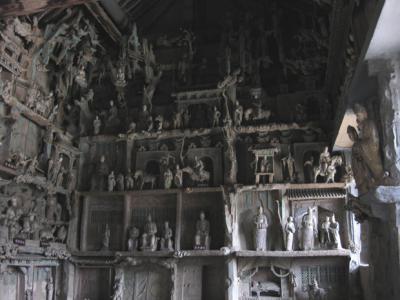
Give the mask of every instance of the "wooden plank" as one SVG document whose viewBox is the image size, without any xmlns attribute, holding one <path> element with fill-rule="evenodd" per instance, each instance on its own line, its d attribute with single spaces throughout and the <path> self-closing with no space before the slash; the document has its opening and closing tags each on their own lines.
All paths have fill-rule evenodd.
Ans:
<svg viewBox="0 0 400 300">
<path fill-rule="evenodd" d="M 57 8 L 64 8 L 88 3 L 98 1 L 96 0 L 65 0 L 61 1 L 57 0 L 18 0 L 14 3 L 4 4 L 0 5 L 0 17 L 17 16 L 28 15 L 40 12 L 46 10 Z"/>
</svg>

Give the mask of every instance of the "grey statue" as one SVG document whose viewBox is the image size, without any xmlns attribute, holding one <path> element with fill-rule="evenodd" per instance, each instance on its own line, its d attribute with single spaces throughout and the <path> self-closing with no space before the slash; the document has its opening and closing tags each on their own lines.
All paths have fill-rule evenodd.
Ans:
<svg viewBox="0 0 400 300">
<path fill-rule="evenodd" d="M 324 222 L 322 222 L 321 227 L 320 236 L 320 240 L 321 244 L 326 246 L 327 245 L 331 243 L 330 232 L 330 224 L 331 224 L 329 216 L 326 216 L 326 218 Z"/>
<path fill-rule="evenodd" d="M 320 288 L 316 279 L 314 279 L 312 284 L 309 285 L 308 294 L 308 299 L 311 300 L 325 300 L 326 298 L 326 291 L 322 288 Z"/>
<path fill-rule="evenodd" d="M 239 101 L 236 101 L 236 106 L 234 112 L 234 125 L 238 127 L 242 125 L 241 124 L 243 119 L 243 108 L 240 104 Z"/>
<path fill-rule="evenodd" d="M 108 165 L 105 160 L 105 156 L 103 155 L 102 155 L 99 162 L 96 167 L 95 175 L 92 179 L 91 189 L 93 190 L 104 191 L 109 173 L 109 169 Z"/>
<path fill-rule="evenodd" d="M 129 190 L 133 190 L 134 188 L 134 180 L 130 169 L 129 169 L 125 177 L 125 189 L 129 191 Z"/>
<path fill-rule="evenodd" d="M 314 216 L 312 207 L 309 207 L 306 214 L 303 216 L 302 221 L 301 243 L 301 248 L 304 250 L 313 250 L 314 248 L 314 241 L 317 234 L 317 225 Z"/>
<path fill-rule="evenodd" d="M 116 186 L 116 181 L 115 176 L 113 171 L 112 170 L 108 177 L 108 191 L 110 192 L 114 191 L 114 190 Z"/>
<path fill-rule="evenodd" d="M 267 249 L 267 236 L 268 220 L 266 216 L 263 211 L 263 207 L 259 205 L 258 210 L 258 212 L 254 219 L 255 228 L 254 229 L 254 240 L 255 246 L 254 246 L 256 251 L 266 251 Z"/>
<path fill-rule="evenodd" d="M 138 239 L 140 234 L 139 229 L 135 227 L 131 227 L 129 230 L 129 235 L 127 245 L 128 251 L 134 251 L 138 249 Z"/>
<path fill-rule="evenodd" d="M 53 280 L 50 274 L 46 283 L 46 300 L 53 300 L 54 290 L 54 285 Z"/>
<path fill-rule="evenodd" d="M 163 232 L 163 236 L 161 239 L 160 244 L 160 250 L 165 250 L 172 251 L 174 250 L 172 236 L 173 238 L 173 232 L 169 225 L 169 222 L 165 220 Z"/>
<path fill-rule="evenodd" d="M 291 182 L 293 182 L 295 178 L 295 160 L 292 156 L 290 150 L 288 156 L 283 158 L 282 161 L 284 171 L 286 171 L 287 179 Z M 285 175 L 285 172 L 284 173 Z"/>
<path fill-rule="evenodd" d="M 118 191 L 124 191 L 125 189 L 125 179 L 123 174 L 121 173 L 120 172 L 117 176 L 116 182 L 116 186 Z"/>
<path fill-rule="evenodd" d="M 170 189 L 172 187 L 172 183 L 174 178 L 174 176 L 172 172 L 169 168 L 167 168 L 164 173 L 163 176 L 164 184 L 164 188 L 166 189 Z"/>
<path fill-rule="evenodd" d="M 296 230 L 293 218 L 292 216 L 289 216 L 287 220 L 287 222 L 285 226 L 286 241 L 286 251 L 293 251 L 293 241 Z"/>
<path fill-rule="evenodd" d="M 218 110 L 216 106 L 214 106 L 213 110 L 213 114 L 212 127 L 218 127 L 219 125 L 221 114 L 219 110 Z"/>
<path fill-rule="evenodd" d="M 174 179 L 174 183 L 177 188 L 181 188 L 183 185 L 183 172 L 178 163 L 175 167 Z"/>
<path fill-rule="evenodd" d="M 100 121 L 99 116 L 96 116 L 93 122 L 94 134 L 94 135 L 98 135 L 100 134 L 101 126 L 101 119 Z"/>
<path fill-rule="evenodd" d="M 157 244 L 158 238 L 156 237 L 157 229 L 156 223 L 152 221 L 152 217 L 149 213 L 144 229 L 144 233 L 142 235 L 142 241 L 141 250 L 144 251 L 156 251 L 157 249 Z"/>
<path fill-rule="evenodd" d="M 333 248 L 337 249 L 341 249 L 342 248 L 341 244 L 340 233 L 340 228 L 339 224 L 336 220 L 334 213 L 331 218 L 331 220 L 329 230 L 332 240 Z"/>
<path fill-rule="evenodd" d="M 109 250 L 110 246 L 110 237 L 111 233 L 108 223 L 107 225 L 106 223 L 105 228 L 102 241 L 102 245 L 101 250 Z"/>
<path fill-rule="evenodd" d="M 194 241 L 194 249 L 197 250 L 208 250 L 210 249 L 210 245 L 211 239 L 209 234 L 210 230 L 210 225 L 209 221 L 205 219 L 205 214 L 202 210 L 200 213 L 200 219 L 197 221 L 196 226 L 196 233 Z"/>
<path fill-rule="evenodd" d="M 113 287 L 113 291 L 112 300 L 123 300 L 123 285 L 122 278 L 119 278 L 115 280 Z"/>
</svg>

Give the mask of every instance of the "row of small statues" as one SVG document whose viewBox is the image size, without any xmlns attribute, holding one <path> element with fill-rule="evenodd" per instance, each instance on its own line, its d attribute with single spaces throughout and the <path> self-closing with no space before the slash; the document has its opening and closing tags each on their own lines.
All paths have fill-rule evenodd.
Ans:
<svg viewBox="0 0 400 300">
<path fill-rule="evenodd" d="M 140 230 L 134 226 L 130 228 L 128 234 L 127 247 L 128 251 L 137 251 L 137 250 L 154 252 L 158 250 L 163 251 L 174 251 L 173 234 L 172 228 L 170 226 L 168 221 L 164 221 L 164 226 L 161 237 L 157 236 L 158 231 L 156 223 L 152 219 L 151 215 L 149 214 L 142 234 L 140 237 Z M 210 250 L 210 243 L 211 239 L 209 234 L 210 230 L 210 222 L 205 218 L 205 214 L 202 210 L 200 213 L 199 219 L 196 223 L 196 233 L 194 239 L 194 250 Z M 111 231 L 109 225 L 106 223 L 104 234 L 102 240 L 102 246 L 100 250 L 105 251 L 110 250 L 110 243 Z"/>
<path fill-rule="evenodd" d="M 339 223 L 337 222 L 334 213 L 331 217 L 327 216 L 325 220 L 321 225 L 319 235 L 321 246 L 328 249 L 342 249 L 339 230 L 340 228 Z M 299 245 L 301 250 L 315 250 L 315 238 L 318 237 L 318 225 L 313 214 L 313 208 L 309 207 L 307 212 L 302 219 L 302 225 Z M 267 238 L 268 220 L 266 215 L 264 214 L 262 206 L 260 206 L 257 214 L 254 219 L 255 228 L 254 232 L 255 234 L 254 238 L 255 244 L 254 246 L 256 251 L 267 251 Z M 285 239 L 285 251 L 294 251 L 294 236 L 296 231 L 296 227 L 292 216 L 289 216 L 286 224 L 284 227 Z"/>
</svg>

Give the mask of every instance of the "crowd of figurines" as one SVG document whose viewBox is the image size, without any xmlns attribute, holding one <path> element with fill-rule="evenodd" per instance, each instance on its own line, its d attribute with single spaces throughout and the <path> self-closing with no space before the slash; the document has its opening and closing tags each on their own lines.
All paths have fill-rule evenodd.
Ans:
<svg viewBox="0 0 400 300">
<path fill-rule="evenodd" d="M 157 224 L 153 220 L 151 215 L 149 214 L 143 229 L 143 233 L 141 235 L 139 228 L 132 226 L 128 229 L 128 235 L 126 247 L 128 251 L 148 251 L 153 252 L 158 250 L 161 251 L 174 251 L 173 232 L 172 228 L 170 226 L 169 221 L 164 221 L 161 236 L 157 235 L 158 231 Z M 209 250 L 210 246 L 211 238 L 209 234 L 210 232 L 210 222 L 205 218 L 205 213 L 201 211 L 195 226 L 196 232 L 193 243 L 193 248 L 196 250 Z M 111 232 L 108 224 L 106 224 L 102 240 L 100 251 L 108 251 L 110 248 L 110 240 Z"/>
<path fill-rule="evenodd" d="M 302 218 L 298 236 L 299 238 L 299 248 L 305 251 L 314 250 L 316 249 L 315 242 L 317 238 L 321 249 L 342 249 L 339 224 L 334 214 L 326 217 L 322 224 L 318 224 L 314 212 L 315 208 L 309 207 L 306 214 Z M 268 240 L 267 237 L 268 221 L 267 216 L 264 214 L 262 205 L 260 206 L 257 214 L 254 218 L 254 250 L 259 251 L 267 251 Z M 285 251 L 294 251 L 294 239 L 296 232 L 296 228 L 293 217 L 289 216 L 284 227 L 284 235 Z"/>
</svg>

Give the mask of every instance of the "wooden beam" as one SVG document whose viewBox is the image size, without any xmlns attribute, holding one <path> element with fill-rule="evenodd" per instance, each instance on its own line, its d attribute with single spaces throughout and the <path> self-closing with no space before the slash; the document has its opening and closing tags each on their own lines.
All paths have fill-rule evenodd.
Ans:
<svg viewBox="0 0 400 300">
<path fill-rule="evenodd" d="M 96 2 L 98 0 L 16 0 L 15 3 L 4 4 L 0 4 L 0 17 L 17 16 L 28 15 L 40 12 L 45 10 L 57 8 L 64 8 L 83 4 Z"/>
</svg>

